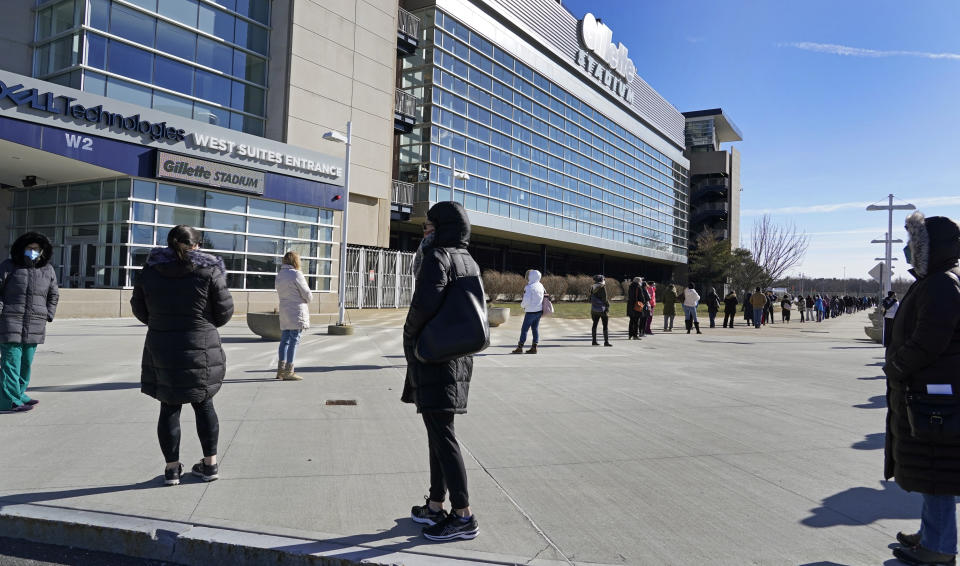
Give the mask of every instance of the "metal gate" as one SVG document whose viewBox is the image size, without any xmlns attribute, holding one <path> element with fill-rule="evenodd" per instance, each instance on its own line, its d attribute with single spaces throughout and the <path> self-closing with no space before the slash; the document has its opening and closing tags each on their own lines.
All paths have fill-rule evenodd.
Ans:
<svg viewBox="0 0 960 566">
<path fill-rule="evenodd" d="M 345 307 L 350 308 L 397 308 L 409 306 L 412 295 L 414 281 L 412 271 L 414 253 L 400 251 L 348 246 L 347 251 L 345 290 Z"/>
</svg>

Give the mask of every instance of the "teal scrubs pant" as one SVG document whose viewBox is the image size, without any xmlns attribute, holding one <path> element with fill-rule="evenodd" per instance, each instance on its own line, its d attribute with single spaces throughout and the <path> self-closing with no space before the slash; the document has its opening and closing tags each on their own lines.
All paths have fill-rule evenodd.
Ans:
<svg viewBox="0 0 960 566">
<path fill-rule="evenodd" d="M 26 394 L 31 372 L 31 367 L 37 344 L 4 343 L 0 345 L 0 376 L 2 376 L 2 385 L 0 385 L 0 410 L 10 410 L 31 400 Z"/>
</svg>

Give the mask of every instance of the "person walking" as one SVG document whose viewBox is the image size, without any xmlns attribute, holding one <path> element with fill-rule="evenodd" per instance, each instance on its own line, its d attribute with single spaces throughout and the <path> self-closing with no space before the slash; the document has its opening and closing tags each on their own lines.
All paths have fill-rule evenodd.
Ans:
<svg viewBox="0 0 960 566">
<path fill-rule="evenodd" d="M 161 450 L 165 459 L 164 484 L 179 485 L 183 468 L 179 460 L 180 436 L 180 412 L 183 404 L 191 404 L 196 416 L 196 425 L 203 453 L 201 461 L 193 466 L 191 472 L 206 482 L 218 479 L 217 451 L 219 423 L 212 399 L 220 389 L 226 372 L 226 361 L 218 329 L 230 321 L 234 311 L 234 303 L 226 283 L 223 259 L 198 251 L 201 234 L 189 226 L 179 225 L 169 230 L 166 247 L 151 250 L 144 267 L 136 280 L 130 302 L 134 316 L 148 327 L 142 355 L 141 391 L 161 402 L 157 432 Z"/>
<path fill-rule="evenodd" d="M 683 308 L 687 333 L 688 335 L 691 331 L 695 325 L 697 334 L 702 334 L 697 317 L 697 307 L 700 300 L 700 295 L 696 291 L 694 282 L 689 282 L 687 289 L 684 290 L 683 299 Z"/>
<path fill-rule="evenodd" d="M 676 313 L 676 303 L 678 298 L 674 283 L 667 284 L 661 296 L 662 299 L 664 323 L 663 332 L 672 332 Z"/>
<path fill-rule="evenodd" d="M 519 354 L 524 352 L 523 348 L 527 337 L 528 330 L 532 330 L 532 347 L 525 353 L 532 354 L 538 354 L 537 347 L 539 340 L 539 326 L 543 313 L 543 303 L 545 295 L 545 289 L 541 282 L 541 272 L 531 269 L 526 272 L 525 277 L 528 282 L 524 289 L 524 293 L 521 304 L 524 314 L 518 346 L 510 353 Z"/>
<path fill-rule="evenodd" d="M 801 293 L 797 298 L 797 309 L 800 316 L 800 322 L 804 323 L 805 319 L 806 301 L 803 295 Z"/>
<path fill-rule="evenodd" d="M 0 389 L 0 412 L 25 412 L 33 409 L 38 402 L 27 395 L 35 351 L 45 340 L 46 324 L 54 320 L 59 298 L 59 294 L 55 271 L 50 263 L 53 247 L 45 235 L 35 232 L 27 232 L 16 239 L 10 249 L 10 257 L 0 264 L 0 374 L 2 378 Z"/>
<path fill-rule="evenodd" d="M 767 295 L 762 292 L 760 287 L 756 287 L 756 291 L 750 298 L 750 304 L 753 308 L 753 312 L 752 316 L 755 328 L 760 329 L 763 320 L 764 312 L 768 299 Z"/>
<path fill-rule="evenodd" d="M 652 328 L 652 324 L 656 302 L 656 284 L 652 281 L 648 281 L 646 284 L 646 290 L 649 297 L 649 308 L 644 312 L 645 328 L 645 335 L 653 335 Z"/>
<path fill-rule="evenodd" d="M 426 214 L 433 231 L 430 243 L 423 248 L 422 262 L 415 281 L 414 291 L 403 330 L 403 345 L 407 369 L 401 401 L 415 404 L 426 429 L 429 451 L 430 485 L 425 504 L 411 507 L 411 520 L 427 526 L 421 532 L 426 539 L 438 541 L 475 538 L 480 531 L 470 506 L 467 476 L 454 425 L 455 415 L 466 413 L 468 396 L 473 366 L 473 355 L 464 355 L 439 364 L 419 361 L 415 353 L 417 343 L 427 324 L 440 310 L 446 291 L 454 279 L 450 276 L 481 276 L 479 267 L 468 251 L 471 228 L 466 210 L 457 202 L 443 201 L 432 206 Z M 452 509 L 450 513 L 444 510 L 444 502 L 448 492 Z"/>
<path fill-rule="evenodd" d="M 883 346 L 888 346 L 893 323 L 899 306 L 899 302 L 896 293 L 891 290 L 881 304 L 881 310 L 883 314 L 882 340 Z"/>
<path fill-rule="evenodd" d="M 649 308 L 649 303 L 650 299 L 642 278 L 638 276 L 633 278 L 628 288 L 626 306 L 629 320 L 628 327 L 628 340 L 634 339 L 639 340 L 642 338 Z"/>
<path fill-rule="evenodd" d="M 909 271 L 916 279 L 903 297 L 892 325 L 892 335 L 886 349 L 883 370 L 887 378 L 887 407 L 884 478 L 894 478 L 901 489 L 922 494 L 919 533 L 898 533 L 896 539 L 902 545 L 893 550 L 894 556 L 908 564 L 955 565 L 957 551 L 957 523 L 956 496 L 960 496 L 960 476 L 955 471 L 960 469 L 960 439 L 954 427 L 945 426 L 935 434 L 923 434 L 921 422 L 934 420 L 916 401 L 936 403 L 943 414 L 950 415 L 960 409 L 960 373 L 956 372 L 960 364 L 960 228 L 952 219 L 940 216 L 926 218 L 918 211 L 906 218 L 907 245 L 904 250 L 906 261 L 914 267 Z"/>
<path fill-rule="evenodd" d="M 303 378 L 295 373 L 294 360 L 297 348 L 301 340 L 302 332 L 310 327 L 309 305 L 312 295 L 302 272 L 299 253 L 288 250 L 282 258 L 281 268 L 275 279 L 275 288 L 279 297 L 279 312 L 281 337 L 278 354 L 278 366 L 276 379 L 298 381 Z"/>
<path fill-rule="evenodd" d="M 793 307 L 792 298 L 787 294 L 785 292 L 780 302 L 781 310 L 782 323 L 789 323 L 791 314 L 791 311 Z"/>
<path fill-rule="evenodd" d="M 710 328 L 715 328 L 715 320 L 721 303 L 721 299 L 714 288 L 712 286 L 708 291 L 705 300 L 707 305 Z"/>
<path fill-rule="evenodd" d="M 598 346 L 597 335 L 597 330 L 598 322 L 602 321 L 602 327 L 604 339 L 604 346 L 609 347 L 613 345 L 609 342 L 608 327 L 608 313 L 610 305 L 607 296 L 604 276 L 599 274 L 594 276 L 594 283 L 591 288 L 590 298 L 591 306 L 592 330 L 592 346 Z"/>
<path fill-rule="evenodd" d="M 739 301 L 735 292 L 732 289 L 724 298 L 724 315 L 723 328 L 734 328 L 734 324 L 736 316 Z"/>
</svg>

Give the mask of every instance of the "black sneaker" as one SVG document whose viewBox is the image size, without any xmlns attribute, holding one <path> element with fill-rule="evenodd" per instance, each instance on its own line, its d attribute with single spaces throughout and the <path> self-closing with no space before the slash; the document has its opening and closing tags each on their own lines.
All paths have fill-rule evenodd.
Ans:
<svg viewBox="0 0 960 566">
<path fill-rule="evenodd" d="M 918 532 L 913 534 L 909 534 L 901 532 L 897 532 L 896 539 L 901 545 L 908 547 L 914 547 L 919 545 L 921 541 L 921 534 Z"/>
<path fill-rule="evenodd" d="M 425 499 L 425 504 L 421 506 L 413 506 L 411 510 L 411 519 L 415 522 L 432 526 L 445 520 L 448 514 L 442 507 L 439 511 L 432 511 L 429 506 L 429 495 Z"/>
<path fill-rule="evenodd" d="M 479 529 L 475 516 L 466 521 L 464 521 L 454 513 L 449 513 L 445 519 L 433 526 L 427 527 L 423 529 L 423 536 L 429 540 L 438 541 L 445 541 L 457 539 L 473 539 L 478 535 Z"/>
<path fill-rule="evenodd" d="M 916 566 L 955 566 L 956 562 L 955 555 L 938 553 L 924 548 L 920 545 L 911 548 L 903 547 L 898 547 L 893 550 L 894 556 L 904 563 Z"/>
<path fill-rule="evenodd" d="M 218 473 L 218 464 L 206 465 L 202 460 L 194 465 L 191 471 L 193 475 L 200 477 L 203 481 L 208 482 L 217 480 L 219 478 Z"/>
<path fill-rule="evenodd" d="M 183 465 L 179 463 L 176 468 L 169 469 L 165 469 L 164 476 L 164 484 L 168 486 L 179 485 L 183 469 Z"/>
</svg>

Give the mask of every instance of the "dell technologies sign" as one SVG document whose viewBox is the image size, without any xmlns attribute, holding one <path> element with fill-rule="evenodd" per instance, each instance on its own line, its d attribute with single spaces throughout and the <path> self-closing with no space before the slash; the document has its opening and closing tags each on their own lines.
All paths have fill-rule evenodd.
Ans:
<svg viewBox="0 0 960 566">
<path fill-rule="evenodd" d="M 636 75 L 636 67 L 628 55 L 628 49 L 621 43 L 614 45 L 612 41 L 612 30 L 594 17 L 591 13 L 587 13 L 579 25 L 580 39 L 584 49 L 579 49 L 576 55 L 577 65 L 627 103 L 632 103 L 632 92 L 630 85 Z"/>
</svg>

